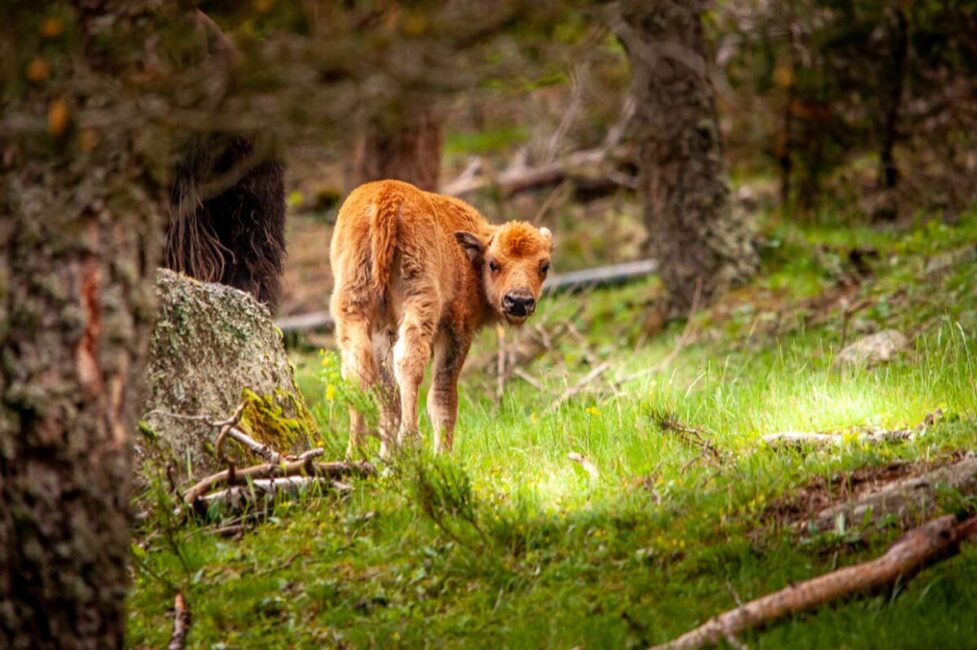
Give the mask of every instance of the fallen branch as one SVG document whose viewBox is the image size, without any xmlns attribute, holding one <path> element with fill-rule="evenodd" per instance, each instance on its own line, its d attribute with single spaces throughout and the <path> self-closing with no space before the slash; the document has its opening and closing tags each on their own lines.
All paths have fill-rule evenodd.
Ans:
<svg viewBox="0 0 977 650">
<path fill-rule="evenodd" d="M 909 440 L 924 433 L 942 417 L 942 410 L 939 409 L 925 417 L 922 423 L 911 429 L 898 429 L 888 430 L 869 428 L 850 434 L 836 434 L 821 432 L 783 432 L 764 435 L 761 441 L 770 446 L 798 446 L 802 445 L 827 446 L 853 442 L 869 444 L 880 444 L 886 442 Z"/>
<path fill-rule="evenodd" d="M 953 515 L 947 515 L 929 522 L 909 532 L 893 544 L 885 554 L 876 559 L 849 567 L 796 584 L 754 600 L 712 618 L 699 627 L 670 642 L 654 647 L 661 650 L 693 649 L 716 644 L 725 639 L 771 623 L 781 618 L 823 605 L 850 594 L 876 590 L 910 578 L 928 565 L 956 554 L 960 543 L 977 533 L 977 517 L 971 517 L 958 523 Z"/>
<path fill-rule="evenodd" d="M 807 524 L 807 528 L 822 531 L 834 529 L 839 519 L 862 525 L 892 515 L 904 520 L 911 516 L 929 516 L 939 507 L 939 493 L 944 487 L 968 496 L 977 494 L 977 457 L 967 457 L 950 465 L 921 474 L 892 482 L 853 501 L 829 507 L 820 512 Z"/>
<path fill-rule="evenodd" d="M 594 368 L 576 384 L 567 390 L 547 408 L 546 412 L 551 412 L 556 410 L 567 401 L 579 393 L 602 374 L 609 369 L 611 364 L 605 361 Z"/>
<path fill-rule="evenodd" d="M 302 455 L 299 459 L 281 464 L 263 464 L 239 470 L 228 469 L 202 479 L 185 493 L 183 499 L 186 504 L 192 506 L 205 494 L 220 484 L 240 484 L 257 479 L 280 478 L 302 476 L 335 479 L 351 475 L 367 476 L 375 472 L 374 466 L 366 461 L 318 463 L 312 462 L 316 456 L 321 454 L 323 450 L 315 449 Z"/>
<path fill-rule="evenodd" d="M 674 414 L 666 411 L 657 411 L 652 413 L 652 418 L 663 431 L 676 433 L 684 443 L 700 450 L 700 456 L 708 457 L 717 466 L 723 463 L 723 455 L 719 450 L 709 439 L 713 435 L 703 430 L 681 423 Z"/>
<path fill-rule="evenodd" d="M 314 476 L 289 476 L 280 478 L 254 479 L 247 485 L 230 487 L 200 497 L 198 502 L 208 506 L 215 504 L 221 504 L 234 510 L 241 510 L 249 505 L 260 501 L 269 502 L 280 496 L 294 497 L 300 494 L 303 489 L 313 486 L 319 486 L 332 489 L 341 494 L 346 494 L 352 491 L 352 487 L 337 480 Z"/>
<path fill-rule="evenodd" d="M 532 387 L 541 392 L 545 392 L 546 390 L 545 386 L 538 381 L 537 379 L 530 375 L 525 371 L 518 367 L 513 368 L 513 374 L 531 385 Z"/>
<path fill-rule="evenodd" d="M 182 592 L 178 592 L 175 597 L 174 604 L 174 627 L 172 635 L 166 650 L 182 650 L 185 646 L 186 637 L 192 621 L 191 612 L 187 606 L 185 598 Z"/>
<path fill-rule="evenodd" d="M 599 472 L 597 468 L 589 459 L 578 453 L 574 452 L 570 452 L 567 456 L 569 460 L 578 464 L 589 474 L 592 479 L 597 480 L 599 477 Z"/>
<path fill-rule="evenodd" d="M 222 449 L 223 443 L 226 438 L 230 438 L 248 449 L 256 455 L 264 459 L 269 463 L 275 464 L 279 464 L 287 460 L 287 457 L 273 449 L 270 445 L 259 443 L 235 426 L 227 426 L 218 437 L 215 447 L 215 452 L 218 458 L 223 458 Z"/>
<path fill-rule="evenodd" d="M 527 191 L 555 185 L 567 179 L 592 180 L 596 178 L 605 178 L 615 184 L 630 189 L 636 189 L 638 183 L 634 177 L 617 172 L 617 164 L 630 163 L 633 156 L 630 147 L 618 145 L 610 148 L 605 146 L 577 151 L 557 159 L 533 166 L 517 161 L 499 174 L 486 173 L 487 166 L 471 162 L 460 177 L 441 186 L 439 193 L 461 197 L 487 187 L 493 187 L 506 197 Z"/>
</svg>

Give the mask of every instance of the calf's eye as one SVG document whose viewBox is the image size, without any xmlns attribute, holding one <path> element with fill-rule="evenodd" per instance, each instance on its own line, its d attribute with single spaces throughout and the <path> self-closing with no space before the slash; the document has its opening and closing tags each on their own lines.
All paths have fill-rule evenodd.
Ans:
<svg viewBox="0 0 977 650">
<path fill-rule="evenodd" d="M 501 269 L 501 265 L 500 267 L 499 263 L 494 260 L 489 260 L 488 264 L 491 271 L 495 273 L 499 272 Z"/>
<path fill-rule="evenodd" d="M 545 263 L 541 265 L 540 270 L 540 274 L 545 277 L 547 275 L 550 268 L 550 264 L 549 263 Z"/>
</svg>

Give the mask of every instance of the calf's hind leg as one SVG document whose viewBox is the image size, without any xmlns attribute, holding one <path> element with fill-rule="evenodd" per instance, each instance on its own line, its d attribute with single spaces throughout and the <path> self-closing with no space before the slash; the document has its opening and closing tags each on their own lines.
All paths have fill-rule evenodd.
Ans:
<svg viewBox="0 0 977 650">
<path fill-rule="evenodd" d="M 377 380 L 377 368 L 367 319 L 355 318 L 338 319 L 336 327 L 338 345 L 341 351 L 342 375 L 344 379 L 357 382 L 364 391 L 371 391 Z M 346 457 L 350 459 L 363 455 L 363 441 L 365 430 L 364 416 L 354 407 L 350 405 L 350 434 Z"/>
<path fill-rule="evenodd" d="M 394 339 L 393 332 L 386 330 L 375 333 L 373 339 L 374 355 L 377 365 L 381 389 L 378 397 L 380 412 L 379 430 L 381 442 L 380 449 L 380 455 L 383 459 L 388 457 L 395 444 L 400 425 L 400 397 L 392 366 L 392 362 Z"/>
</svg>

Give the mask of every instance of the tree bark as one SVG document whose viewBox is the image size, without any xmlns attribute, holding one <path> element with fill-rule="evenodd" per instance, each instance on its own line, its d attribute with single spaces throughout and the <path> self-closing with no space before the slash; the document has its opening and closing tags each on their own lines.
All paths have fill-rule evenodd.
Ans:
<svg viewBox="0 0 977 650">
<path fill-rule="evenodd" d="M 394 179 L 409 182 L 426 191 L 437 191 L 439 186 L 442 142 L 441 121 L 434 109 L 428 108 L 406 110 L 404 119 L 388 122 L 372 121 L 357 142 L 347 180 L 347 192 L 363 183 L 375 180 Z"/>
<path fill-rule="evenodd" d="M 892 45 L 887 93 L 882 93 L 885 105 L 880 152 L 880 190 L 883 194 L 881 203 L 874 216 L 877 221 L 894 221 L 898 216 L 897 203 L 893 194 L 899 180 L 899 172 L 894 155 L 894 149 L 899 137 L 899 124 L 909 53 L 909 19 L 907 7 L 903 3 L 893 10 L 894 16 L 891 32 Z"/>
<path fill-rule="evenodd" d="M 0 251 L 0 266 L 4 280 L 0 346 L 0 519 L 0 646 L 7 648 L 86 647 L 122 647 L 129 526 L 130 433 L 134 417 L 134 387 L 140 383 L 153 313 L 153 279 L 158 241 L 159 211 L 137 187 L 106 187 L 105 178 L 124 178 L 132 173 L 131 159 L 124 158 L 79 166 L 33 161 L 5 174 L 4 187 L 8 195 Z"/>
<path fill-rule="evenodd" d="M 684 316 L 694 303 L 697 292 L 706 304 L 731 286 L 751 277 L 757 266 L 757 257 L 751 243 L 751 232 L 745 218 L 733 211 L 713 90 L 709 79 L 701 17 L 704 1 L 658 0 L 645 2 L 625 3 L 613 27 L 626 48 L 632 70 L 641 178 L 639 190 L 645 196 L 645 220 L 651 241 L 652 256 L 659 260 L 661 277 L 669 293 L 671 314 Z"/>
<path fill-rule="evenodd" d="M 782 117 L 782 129 L 777 154 L 777 159 L 780 172 L 780 199 L 781 215 L 785 216 L 790 208 L 790 204 L 793 168 L 793 117 L 796 83 L 796 52 L 798 39 L 796 25 L 795 4 L 794 0 L 788 0 L 784 9 L 784 25 L 787 39 L 786 74 L 782 84 L 785 92 Z"/>
<path fill-rule="evenodd" d="M 90 83 L 77 78 L 67 91 L 35 87 L 23 95 L 4 93 L 3 112 L 48 111 L 47 130 L 0 134 L 0 361 L 0 647 L 13 649 L 58 648 L 121 648 L 124 642 L 127 560 L 130 537 L 129 487 L 134 394 L 141 378 L 154 311 L 153 276 L 160 246 L 161 206 L 136 145 L 138 134 L 108 129 L 86 138 L 72 123 L 72 107 L 109 101 L 98 81 L 130 71 L 136 43 L 144 43 L 154 4 L 139 2 L 81 3 L 74 17 L 78 31 L 72 71 L 82 68 Z M 16 12 L 42 14 L 49 11 L 42 4 L 17 6 Z M 12 22 L 23 27 L 31 17 L 18 14 Z M 30 38 L 17 56 L 32 56 Z M 18 82 L 3 77 L 7 89 Z M 6 69 L 21 69 L 13 60 Z"/>
</svg>

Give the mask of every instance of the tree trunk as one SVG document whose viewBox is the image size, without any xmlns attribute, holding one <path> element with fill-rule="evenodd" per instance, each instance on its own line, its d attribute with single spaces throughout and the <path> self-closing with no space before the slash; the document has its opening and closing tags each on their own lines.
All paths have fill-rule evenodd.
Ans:
<svg viewBox="0 0 977 650">
<path fill-rule="evenodd" d="M 894 23 L 891 27 L 892 31 L 892 45 L 887 93 L 882 93 L 885 107 L 880 150 L 880 190 L 882 194 L 882 200 L 874 216 L 878 221 L 893 221 L 899 216 L 894 194 L 899 178 L 899 171 L 894 158 L 894 149 L 898 139 L 898 126 L 909 53 L 909 21 L 907 8 L 904 4 L 894 9 Z"/>
<path fill-rule="evenodd" d="M 158 215 L 151 200 L 134 188 L 107 188 L 104 179 L 131 175 L 130 160 L 67 169 L 40 161 L 23 161 L 20 169 L 5 173 L 4 189 L 9 197 L 0 244 L 0 267 L 4 279 L 0 347 L 0 528 L 0 646 L 8 648 L 84 647 L 122 647 L 129 532 L 128 494 L 134 387 L 140 384 L 153 313 L 153 274 L 156 262 Z"/>
<path fill-rule="evenodd" d="M 641 180 L 639 191 L 645 196 L 645 220 L 651 240 L 652 255 L 659 261 L 661 276 L 669 294 L 671 315 L 685 315 L 698 297 L 705 304 L 733 285 L 750 277 L 758 265 L 747 221 L 733 210 L 724 159 L 713 89 L 709 80 L 701 18 L 703 1 L 658 0 L 626 4 L 614 26 L 626 49 L 632 69 Z"/>
<path fill-rule="evenodd" d="M 780 83 L 784 88 L 785 93 L 782 118 L 782 129 L 777 154 L 778 165 L 780 170 L 780 201 L 781 215 L 785 216 L 790 209 L 790 205 L 793 165 L 793 117 L 796 82 L 796 54 L 798 37 L 795 24 L 796 20 L 794 0 L 788 0 L 786 4 L 784 25 L 787 37 L 787 53 L 783 76 Z"/>
<path fill-rule="evenodd" d="M 357 142 L 347 180 L 347 192 L 364 182 L 386 179 L 395 179 L 409 182 L 426 191 L 437 191 L 439 184 L 442 142 L 441 121 L 432 108 L 415 109 L 402 120 L 388 123 L 371 122 Z"/>
<path fill-rule="evenodd" d="M 122 648 L 125 628 L 124 598 L 128 580 L 130 450 L 136 391 L 142 375 L 154 309 L 153 278 L 159 246 L 160 204 L 145 188 L 152 187 L 135 145 L 138 134 L 107 129 L 86 138 L 72 126 L 71 107 L 90 105 L 86 90 L 109 111 L 102 80 L 128 69 L 131 60 L 115 49 L 121 42 L 131 58 L 134 43 L 144 43 L 151 3 L 83 3 L 77 14 L 73 70 L 84 68 L 90 83 L 77 79 L 66 99 L 63 90 L 34 89 L 22 96 L 4 93 L 4 115 L 48 109 L 47 132 L 4 133 L 0 138 L 0 487 L 0 647 L 13 649 L 56 648 Z M 44 3 L 18 6 L 15 13 L 47 13 Z M 29 35 L 16 56 L 34 56 Z M 30 25 L 32 16 L 18 15 L 12 24 Z M 15 60 L 6 69 L 22 69 Z"/>
</svg>

